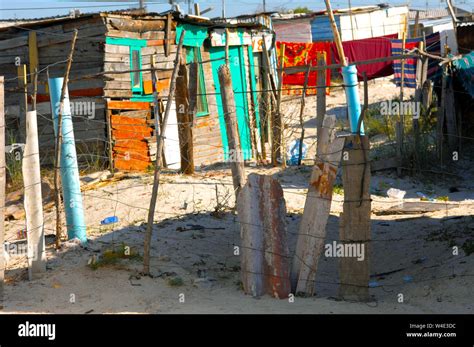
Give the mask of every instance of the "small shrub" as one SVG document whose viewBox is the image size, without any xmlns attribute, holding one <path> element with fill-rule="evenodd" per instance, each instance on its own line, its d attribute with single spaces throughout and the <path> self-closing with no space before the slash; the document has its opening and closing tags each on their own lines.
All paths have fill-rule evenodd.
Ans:
<svg viewBox="0 0 474 347">
<path fill-rule="evenodd" d="M 168 285 L 173 286 L 175 287 L 184 285 L 184 282 L 182 278 L 177 276 L 176 277 L 172 277 L 168 279 Z"/>
</svg>

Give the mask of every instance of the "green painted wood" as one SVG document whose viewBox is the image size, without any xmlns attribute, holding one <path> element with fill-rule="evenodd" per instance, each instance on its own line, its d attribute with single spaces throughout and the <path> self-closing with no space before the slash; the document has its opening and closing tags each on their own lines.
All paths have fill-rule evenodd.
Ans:
<svg viewBox="0 0 474 347">
<path fill-rule="evenodd" d="M 208 32 L 207 27 L 195 25 L 184 23 L 180 23 L 176 28 L 176 44 L 178 44 L 182 33 L 184 29 L 186 32 L 183 42 L 183 46 L 198 47 L 202 47 L 205 39 L 208 37 Z"/>
<path fill-rule="evenodd" d="M 147 45 L 147 40 L 143 39 L 125 38 L 106 37 L 106 44 L 115 45 L 133 46 L 142 47 L 146 47 Z"/>
<path fill-rule="evenodd" d="M 245 74 L 245 66 L 243 52 L 243 47 L 239 46 L 231 46 L 229 49 L 229 55 L 230 67 L 235 98 L 237 121 L 239 129 L 239 134 L 244 160 L 249 160 L 252 156 L 248 113 L 247 94 Z M 213 78 L 214 82 L 216 97 L 216 102 L 218 111 L 220 127 L 225 159 L 228 160 L 228 143 L 225 125 L 224 114 L 220 90 L 220 85 L 218 75 L 218 68 L 225 63 L 225 47 L 210 47 L 210 57 L 212 61 Z"/>
</svg>

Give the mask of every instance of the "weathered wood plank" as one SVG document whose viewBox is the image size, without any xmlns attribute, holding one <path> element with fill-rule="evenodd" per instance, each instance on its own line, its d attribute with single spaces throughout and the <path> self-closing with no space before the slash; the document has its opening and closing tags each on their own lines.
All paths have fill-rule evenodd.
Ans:
<svg viewBox="0 0 474 347">
<path fill-rule="evenodd" d="M 24 46 L 26 47 L 28 43 L 28 37 L 29 36 L 25 35 L 24 36 L 16 37 L 11 39 L 3 40 L 0 41 L 0 50 L 10 50 L 10 49 L 19 47 Z"/>
<path fill-rule="evenodd" d="M 295 255 L 293 260 L 291 278 L 293 291 L 298 294 L 309 296 L 314 295 L 316 274 L 326 236 L 326 228 L 331 206 L 333 187 L 342 153 L 344 142 L 344 138 L 336 138 L 335 129 L 335 116 L 325 116 L 318 135 L 318 147 L 319 151 L 311 176 L 305 203 L 303 215 L 300 224 Z"/>
<path fill-rule="evenodd" d="M 222 65 L 219 69 L 219 79 L 221 90 L 221 95 L 224 112 L 224 116 L 226 125 L 226 132 L 228 140 L 229 156 L 229 160 L 232 172 L 233 184 L 236 197 L 237 199 L 240 189 L 244 186 L 245 182 L 244 162 L 241 150 L 240 139 L 238 131 L 238 127 L 236 117 L 236 109 L 231 77 L 230 70 L 227 65 Z"/>
<path fill-rule="evenodd" d="M 162 31 L 165 27 L 165 21 L 157 19 L 155 20 L 144 20 L 121 18 L 112 18 L 108 17 L 106 20 L 107 28 L 120 31 L 137 32 L 139 33 L 149 31 Z"/>
<path fill-rule="evenodd" d="M 28 39 L 29 59 L 28 64 L 29 62 L 29 71 L 32 76 L 38 68 L 39 64 L 38 52 L 37 41 L 36 32 L 32 31 L 27 34 L 29 34 Z"/>
<path fill-rule="evenodd" d="M 189 97 L 188 70 L 186 65 L 181 61 L 177 79 L 176 81 L 177 85 L 175 99 L 176 107 L 177 111 L 178 131 L 181 159 L 181 172 L 188 174 L 194 173 L 193 141 L 192 122 L 192 115 L 189 111 Z"/>
<path fill-rule="evenodd" d="M 142 102 L 122 101 L 113 101 L 111 100 L 107 102 L 107 108 L 113 110 L 111 109 L 116 109 L 123 110 L 121 109 L 136 110 L 150 110 L 150 103 L 148 102 Z"/>
<path fill-rule="evenodd" d="M 22 163 L 22 169 L 24 184 L 24 206 L 26 214 L 27 232 L 27 242 L 28 274 L 30 280 L 37 278 L 42 273 L 46 272 L 46 258 L 44 233 L 43 210 L 41 184 L 40 164 L 37 123 L 37 114 L 35 110 L 26 113 L 26 141 Z"/>
<path fill-rule="evenodd" d="M 345 255 L 339 259 L 339 269 L 340 281 L 339 294 L 341 298 L 348 300 L 366 301 L 370 299 L 368 288 L 369 281 L 371 226 L 371 204 L 369 188 L 370 184 L 370 164 L 368 160 L 369 141 L 367 136 L 351 136 L 346 138 L 344 149 L 347 155 L 343 154 L 342 165 L 343 169 L 342 176 L 344 191 L 343 213 L 340 218 L 340 243 L 344 246 L 350 246 L 356 249 L 360 247 L 361 257 Z"/>
</svg>

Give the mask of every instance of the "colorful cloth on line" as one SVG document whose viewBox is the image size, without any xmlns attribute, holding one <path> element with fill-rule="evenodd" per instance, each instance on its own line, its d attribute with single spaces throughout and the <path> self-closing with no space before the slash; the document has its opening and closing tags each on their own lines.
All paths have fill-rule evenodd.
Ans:
<svg viewBox="0 0 474 347">
<path fill-rule="evenodd" d="M 416 68 L 418 59 L 415 58 L 411 59 L 406 59 L 404 63 L 404 87 L 412 88 L 416 88 L 417 84 L 416 77 Z M 418 47 L 423 40 L 422 36 L 418 38 L 408 39 L 405 40 L 405 52 L 402 51 L 403 40 L 399 39 L 392 40 L 392 55 L 400 55 Z M 440 36 L 438 32 L 425 37 L 426 43 L 426 51 L 432 54 L 440 55 Z M 428 59 L 428 69 L 427 78 L 432 80 L 438 78 L 440 74 L 439 67 L 436 60 L 432 59 Z M 402 64 L 400 60 L 395 60 L 393 63 L 394 77 L 396 85 L 400 87 L 401 81 L 401 76 Z"/>
<path fill-rule="evenodd" d="M 345 55 L 349 62 L 368 60 L 387 57 L 391 57 L 391 40 L 398 37 L 398 34 L 358 40 L 348 41 L 342 43 Z M 368 80 L 392 75 L 394 73 L 391 60 L 386 62 L 380 62 L 371 64 L 357 65 L 357 74 L 359 80 L 363 80 L 363 73 L 365 72 Z M 332 44 L 332 49 L 336 63 L 340 64 L 340 60 L 335 43 Z"/>
<path fill-rule="evenodd" d="M 474 52 L 470 53 L 462 56 L 462 58 L 458 59 L 453 62 L 456 72 L 456 77 L 460 80 L 466 91 L 470 94 L 473 99 L 474 97 Z"/>
<path fill-rule="evenodd" d="M 282 44 L 285 44 L 284 67 L 301 66 L 309 64 L 316 67 L 317 63 L 318 53 L 325 52 L 326 56 L 326 64 L 331 65 L 331 42 L 304 43 L 282 42 L 279 41 L 276 43 L 277 47 L 277 52 L 279 52 Z M 283 85 L 294 85 L 303 86 L 305 81 L 305 72 L 299 72 L 301 73 L 289 74 L 284 74 L 283 79 Z M 316 86 L 317 82 L 317 71 L 310 72 L 307 86 Z M 326 69 L 326 81 L 330 81 L 330 70 Z"/>
</svg>

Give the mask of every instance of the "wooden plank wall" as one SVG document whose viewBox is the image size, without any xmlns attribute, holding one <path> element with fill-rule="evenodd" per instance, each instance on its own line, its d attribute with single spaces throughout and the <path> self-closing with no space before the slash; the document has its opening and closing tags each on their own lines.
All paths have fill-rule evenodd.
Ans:
<svg viewBox="0 0 474 347">
<path fill-rule="evenodd" d="M 158 71 L 158 91 L 160 99 L 166 103 L 173 62 L 177 48 L 176 41 L 176 22 L 172 22 L 170 38 L 166 38 L 166 17 L 156 18 L 152 21 L 144 19 L 136 19 L 130 18 L 126 21 L 122 16 L 110 16 L 106 18 L 107 36 L 115 38 L 147 40 L 146 46 L 141 48 L 142 64 L 143 69 L 151 68 L 151 57 L 155 56 L 156 68 L 169 70 Z M 203 65 L 209 110 L 209 116 L 194 117 L 193 141 L 194 145 L 194 166 L 208 165 L 223 161 L 223 154 L 214 83 L 210 61 Z M 142 170 L 149 167 L 153 155 L 155 137 L 153 129 L 152 135 L 139 133 L 137 137 L 127 139 L 134 142 L 134 147 L 127 158 L 123 158 L 123 148 L 119 148 L 117 140 L 115 137 L 114 158 L 118 169 L 131 170 Z M 118 74 L 111 74 L 105 76 L 106 80 L 104 90 L 104 95 L 112 100 L 128 100 L 132 98 L 130 73 Z M 130 69 L 130 55 L 129 46 L 105 44 L 104 71 L 126 71 Z M 142 117 L 140 124 L 145 122 L 154 129 L 154 117 L 151 113 L 152 109 L 140 115 L 136 112 L 129 113 L 132 106 L 128 105 L 129 108 L 111 110 L 112 119 L 119 116 L 126 122 L 137 123 L 137 118 Z M 151 94 L 151 72 L 143 72 L 143 78 L 146 90 Z M 140 142 L 147 141 L 149 149 L 148 158 L 144 157 L 143 148 L 136 141 Z M 203 48 L 201 48 L 202 58 L 205 61 L 210 59 L 210 53 Z M 169 56 L 165 54 L 165 41 L 169 39 Z M 117 130 L 116 125 L 112 124 L 113 137 Z M 126 119 L 122 116 L 128 117 L 133 113 L 133 119 Z M 190 91 L 193 96 L 197 91 Z M 136 159 L 133 163 L 129 157 Z"/>
<path fill-rule="evenodd" d="M 170 45 L 171 53 L 167 58 L 165 55 L 164 50 L 165 30 L 164 32 L 165 19 L 158 18 L 154 20 L 136 19 L 112 15 L 105 18 L 107 31 L 105 36 L 114 38 L 135 39 L 147 40 L 147 46 L 141 48 L 142 64 L 143 69 L 151 68 L 151 57 L 155 55 L 156 67 L 159 69 L 165 68 L 172 69 L 174 56 L 176 52 L 177 46 L 175 43 L 175 30 L 174 27 L 170 38 L 172 44 Z M 104 71 L 126 71 L 130 70 L 130 56 L 129 47 L 124 45 L 119 45 L 105 44 L 104 67 Z M 104 96 L 117 99 L 132 98 L 130 73 L 116 74 L 111 73 L 105 75 L 105 79 Z M 171 75 L 171 70 L 158 72 L 158 78 L 161 89 L 158 90 L 161 96 L 166 96 L 168 92 L 169 82 Z M 143 72 L 143 78 L 148 93 L 152 95 L 151 86 L 151 72 Z M 139 31 L 143 29 L 152 29 L 154 30 Z M 118 31 L 117 28 L 123 28 Z"/>
<path fill-rule="evenodd" d="M 156 154 L 156 142 L 152 102 L 132 101 L 131 73 L 105 73 L 104 96 L 110 100 L 108 110 L 110 115 L 114 166 L 118 170 L 137 171 L 144 171 L 150 168 Z M 110 38 L 132 39 L 141 41 L 146 40 L 146 46 L 140 48 L 142 63 L 142 70 L 151 68 L 152 56 L 155 56 L 156 67 L 172 69 L 174 57 L 177 47 L 175 43 L 175 30 L 172 31 L 171 40 L 171 55 L 166 58 L 164 50 L 165 30 L 165 18 L 155 17 L 151 20 L 144 17 L 133 17 L 114 15 L 107 15 L 105 19 L 107 32 L 106 36 Z M 106 44 L 104 50 L 104 72 L 117 72 L 130 70 L 130 49 L 128 45 Z M 171 70 L 158 72 L 158 89 L 160 100 L 167 97 L 171 74 Z M 142 72 L 143 87 L 145 95 L 152 95 L 151 72 Z"/>
<path fill-rule="evenodd" d="M 48 66 L 50 77 L 63 77 L 74 29 L 78 29 L 78 36 L 70 74 L 69 92 L 71 103 L 94 106 L 94 118 L 89 114 L 75 114 L 73 106 L 73 120 L 79 160 L 83 168 L 92 164 L 96 165 L 98 161 L 107 161 L 106 149 L 106 129 L 104 101 L 102 97 L 104 84 L 102 76 L 92 76 L 102 71 L 103 66 L 104 34 L 106 30 L 102 16 L 96 15 L 45 24 L 39 24 L 23 29 L 13 27 L 0 31 L 0 71 L 5 75 L 6 83 L 5 87 L 6 93 L 5 97 L 7 129 L 7 143 L 15 142 L 20 131 L 20 111 L 18 106 L 21 95 L 17 89 L 17 67 L 15 63 L 28 64 L 27 70 L 28 74 L 37 66 L 40 73 L 38 77 L 38 128 L 40 144 L 40 152 L 42 163 L 49 164 L 53 161 L 51 154 L 54 148 L 54 138 L 51 111 L 47 86 L 47 77 L 46 70 Z M 32 90 L 32 76 L 27 77 L 30 94 Z M 31 96 L 28 101 L 31 109 Z"/>
</svg>

